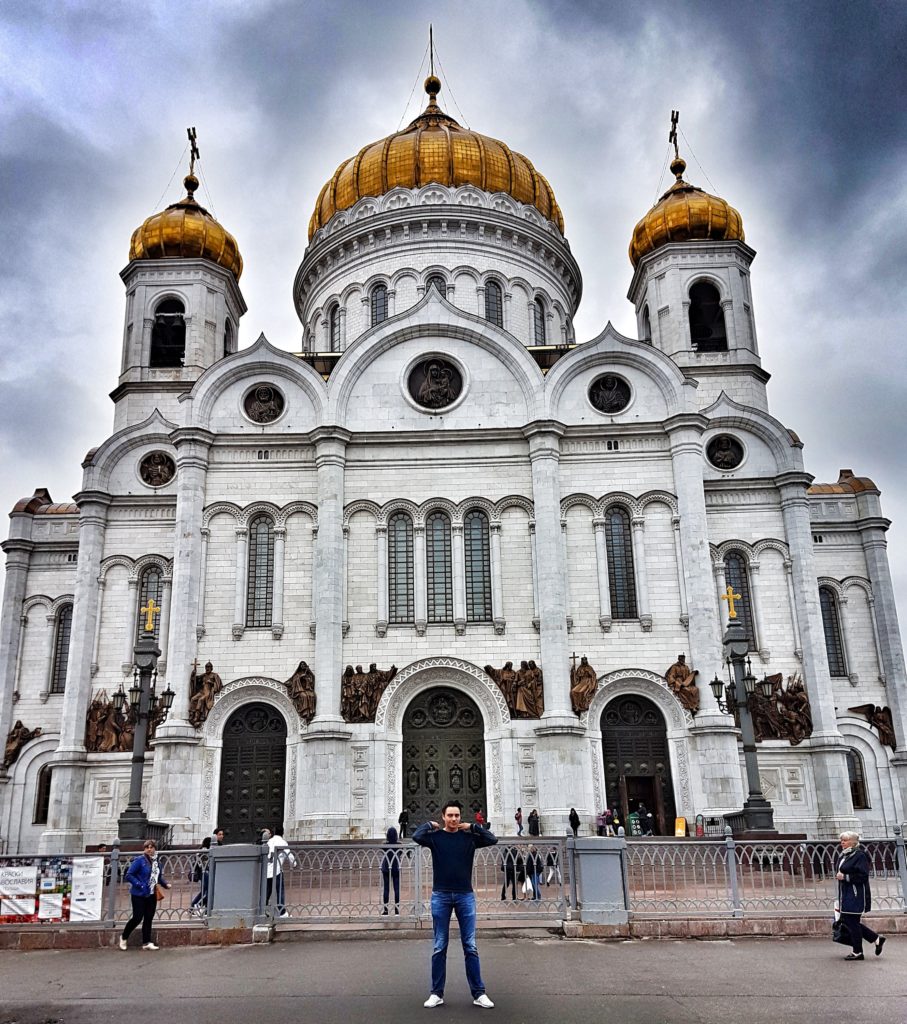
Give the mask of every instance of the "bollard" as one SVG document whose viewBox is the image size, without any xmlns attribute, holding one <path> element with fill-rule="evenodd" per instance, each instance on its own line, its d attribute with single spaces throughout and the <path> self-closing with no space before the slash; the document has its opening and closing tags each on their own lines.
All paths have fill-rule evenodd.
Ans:
<svg viewBox="0 0 907 1024">
<path fill-rule="evenodd" d="M 107 900 L 107 918 L 113 926 L 116 922 L 116 905 L 118 888 L 120 880 L 119 861 L 120 854 L 119 847 L 119 836 L 112 840 L 112 846 L 109 856 L 109 870 Z"/>
</svg>

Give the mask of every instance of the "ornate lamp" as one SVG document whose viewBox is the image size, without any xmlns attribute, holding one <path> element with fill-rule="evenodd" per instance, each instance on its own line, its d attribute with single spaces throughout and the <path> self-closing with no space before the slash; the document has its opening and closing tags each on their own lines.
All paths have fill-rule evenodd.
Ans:
<svg viewBox="0 0 907 1024">
<path fill-rule="evenodd" d="M 124 710 L 126 702 L 127 695 L 123 688 L 122 682 L 121 682 L 118 690 L 114 694 L 111 700 L 116 711 L 121 712 Z"/>
<path fill-rule="evenodd" d="M 759 689 L 763 698 L 767 699 L 771 698 L 773 690 L 773 682 L 764 674 L 763 678 L 758 682 Z"/>
</svg>

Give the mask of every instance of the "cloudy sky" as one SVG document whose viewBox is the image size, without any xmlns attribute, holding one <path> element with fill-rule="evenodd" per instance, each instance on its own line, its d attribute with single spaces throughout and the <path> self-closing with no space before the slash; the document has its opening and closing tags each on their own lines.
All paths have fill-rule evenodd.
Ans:
<svg viewBox="0 0 907 1024">
<path fill-rule="evenodd" d="M 723 196 L 742 212 L 748 242 L 757 250 L 752 287 L 763 364 L 772 374 L 770 410 L 803 438 L 808 469 L 821 481 L 835 481 L 841 466 L 872 477 L 882 490 L 903 624 L 907 619 L 907 374 L 904 361 L 907 197 L 907 6 L 899 0 L 598 2 L 459 0 L 455 3 L 143 0 L 4 0 L 0 19 L 0 508 L 43 485 L 64 501 L 80 488 L 82 455 L 109 434 L 120 355 L 124 305 L 121 279 L 131 232 L 147 215 L 180 198 L 187 125 L 197 126 L 206 192 L 199 196 L 238 239 L 246 263 L 241 285 L 250 310 L 241 325 L 240 345 L 250 345 L 262 330 L 278 346 L 298 351 L 302 332 L 290 296 L 314 199 L 339 162 L 419 112 L 429 18 L 433 19 L 444 89 L 440 102 L 454 117 L 528 155 L 553 185 L 564 213 L 567 235 L 584 275 L 585 293 L 577 320 L 578 339 L 594 337 L 607 321 L 634 335 L 627 245 L 634 225 L 662 189 L 670 109 L 679 108 L 689 180 Z"/>
</svg>

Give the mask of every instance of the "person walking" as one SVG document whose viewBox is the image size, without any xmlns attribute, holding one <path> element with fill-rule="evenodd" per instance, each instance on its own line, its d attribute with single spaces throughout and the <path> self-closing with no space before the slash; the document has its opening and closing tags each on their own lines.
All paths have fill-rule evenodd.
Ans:
<svg viewBox="0 0 907 1024">
<path fill-rule="evenodd" d="M 284 828 L 282 824 L 275 826 L 273 834 L 267 833 L 268 837 L 266 841 L 268 848 L 266 906 L 270 902 L 272 887 L 275 891 L 275 899 L 277 911 L 280 918 L 286 918 L 290 916 L 286 909 L 285 886 L 284 870 L 285 866 L 296 867 L 297 861 L 284 837 Z"/>
<path fill-rule="evenodd" d="M 607 808 L 605 812 L 605 837 L 615 837 L 614 819 L 614 815 L 611 809 Z"/>
<path fill-rule="evenodd" d="M 528 819 L 528 827 L 529 835 L 537 837 L 541 835 L 539 815 L 537 809 L 533 809 L 530 813 Z"/>
<path fill-rule="evenodd" d="M 202 840 L 200 853 L 196 855 L 193 873 L 193 880 L 200 883 L 199 891 L 190 903 L 189 912 L 194 915 L 200 917 L 204 916 L 207 908 L 207 903 L 209 876 L 209 851 L 212 837 L 207 836 Z"/>
<path fill-rule="evenodd" d="M 408 810 L 404 808 L 400 813 L 398 817 L 399 834 L 399 838 L 405 839 L 407 836 L 409 821 L 409 815 Z"/>
<path fill-rule="evenodd" d="M 530 845 L 525 864 L 527 878 L 531 886 L 532 894 L 531 899 L 536 900 L 541 900 L 540 881 L 543 871 L 543 864 L 542 859 L 535 845 Z"/>
<path fill-rule="evenodd" d="M 568 818 L 571 829 L 575 838 L 578 836 L 578 830 L 580 826 L 580 819 L 575 808 L 571 807 Z"/>
<path fill-rule="evenodd" d="M 501 892 L 501 900 L 505 902 L 507 886 L 511 887 L 512 901 L 517 901 L 517 875 L 524 877 L 524 864 L 518 848 L 511 846 L 504 851 L 501 863 L 501 869 L 504 873 L 504 879 Z"/>
<path fill-rule="evenodd" d="M 518 807 L 515 813 L 514 818 L 517 825 L 517 837 L 521 836 L 523 833 L 523 817 L 521 807 Z"/>
<path fill-rule="evenodd" d="M 130 892 L 132 904 L 132 916 L 126 924 L 119 940 L 119 950 L 126 951 L 128 947 L 128 939 L 133 930 L 141 923 L 142 931 L 142 950 L 156 951 L 159 947 L 152 942 L 151 935 L 152 920 L 157 906 L 157 885 L 169 890 L 172 886 L 165 879 L 157 853 L 156 844 L 150 839 L 143 844 L 143 855 L 133 859 L 124 876 L 124 880 L 130 884 Z"/>
<path fill-rule="evenodd" d="M 871 893 L 869 880 L 870 862 L 865 849 L 860 845 L 858 832 L 846 831 L 840 834 L 841 853 L 836 876 L 838 883 L 838 907 L 842 920 L 850 934 L 852 950 L 844 959 L 848 961 L 864 961 L 862 942 L 864 938 L 874 944 L 874 954 L 880 957 L 886 939 L 861 923 L 861 916 L 871 910 Z"/>
<path fill-rule="evenodd" d="M 443 825 L 433 821 L 423 823 L 413 835 L 414 842 L 431 850 L 433 878 L 431 905 L 433 929 L 433 947 L 431 965 L 431 993 L 423 1005 L 430 1008 L 443 1005 L 446 976 L 446 965 L 451 913 L 456 912 L 464 954 L 466 975 L 475 1006 L 492 1009 L 494 1004 L 487 995 L 481 973 L 479 956 L 476 944 L 476 902 L 471 880 L 475 850 L 497 844 L 497 837 L 488 830 L 461 820 L 461 803 L 449 799 L 442 807 Z"/>
<path fill-rule="evenodd" d="M 396 828 L 388 827 L 386 834 L 386 842 L 380 869 L 383 881 L 382 900 L 383 905 L 382 916 L 388 915 L 388 908 L 390 884 L 393 883 L 394 899 L 394 914 L 399 916 L 400 888 L 400 857 L 402 851 L 398 842 L 398 834 Z"/>
</svg>

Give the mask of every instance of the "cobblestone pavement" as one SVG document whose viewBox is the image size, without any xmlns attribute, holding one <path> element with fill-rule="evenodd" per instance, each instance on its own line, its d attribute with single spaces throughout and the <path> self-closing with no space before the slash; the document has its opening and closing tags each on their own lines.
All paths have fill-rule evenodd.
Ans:
<svg viewBox="0 0 907 1024">
<path fill-rule="evenodd" d="M 456 931 L 452 935 L 445 1006 L 431 1011 L 421 1006 L 428 993 L 430 939 L 327 938 L 254 946 L 118 952 L 113 950 L 0 953 L 0 1024 L 102 1024 L 153 1020 L 176 1024 L 244 1024 L 255 1022 L 342 1024 L 424 1021 L 435 1015 L 448 1024 L 492 1012 L 497 1021 L 584 1024 L 809 1024 L 843 1019 L 852 1024 L 907 1021 L 907 941 L 893 937 L 880 959 L 869 955 L 864 963 L 843 963 L 845 948 L 815 939 L 631 942 L 567 941 L 555 938 L 479 937 L 484 979 L 497 1008 L 487 1012 L 471 1005 Z"/>
</svg>

